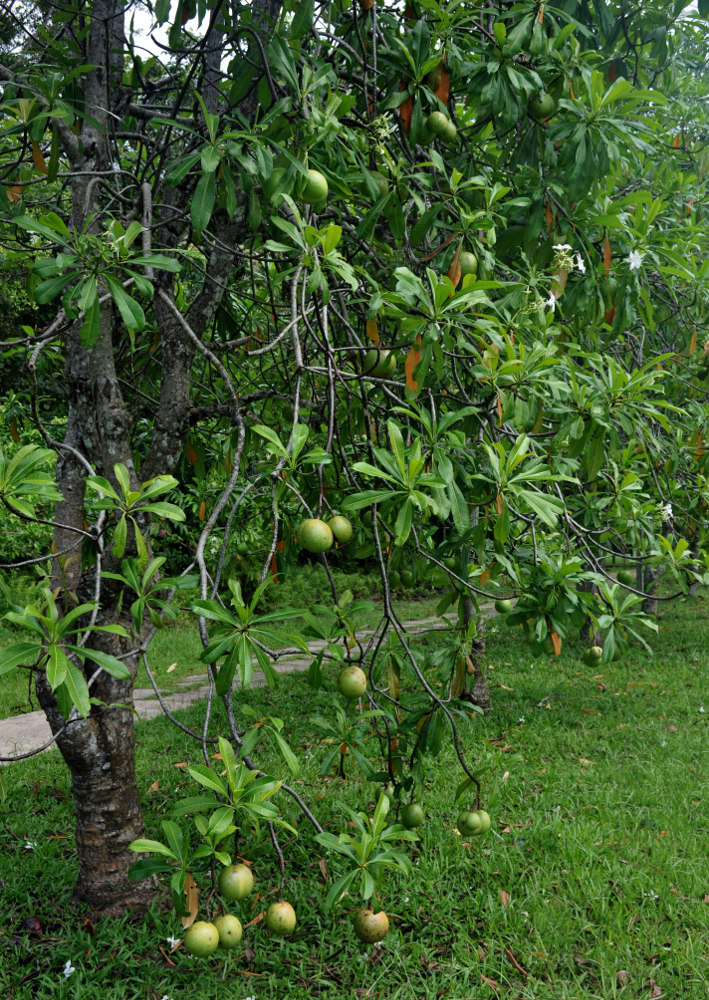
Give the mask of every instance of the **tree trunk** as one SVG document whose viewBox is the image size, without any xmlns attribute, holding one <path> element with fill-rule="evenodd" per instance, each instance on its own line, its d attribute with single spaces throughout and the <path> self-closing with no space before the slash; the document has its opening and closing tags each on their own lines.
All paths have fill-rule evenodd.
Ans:
<svg viewBox="0 0 709 1000">
<path fill-rule="evenodd" d="M 143 911 L 153 899 L 154 887 L 150 881 L 135 882 L 128 879 L 128 866 L 138 858 L 127 849 L 134 839 L 145 836 L 135 772 L 134 714 L 127 708 L 94 706 L 88 718 L 71 721 L 57 738 L 57 744 L 71 774 L 76 823 L 76 844 L 78 872 L 74 895 L 76 899 L 89 903 L 95 911 L 115 915 L 127 909 Z M 42 672 L 37 678 L 37 696 L 55 734 L 63 728 L 66 722 L 57 710 L 55 699 Z M 99 697 L 132 706 L 132 682 L 106 678 L 110 682 L 110 694 L 104 687 Z"/>
<path fill-rule="evenodd" d="M 487 677 L 486 646 L 486 620 L 481 614 L 477 620 L 477 631 L 472 643 L 469 661 L 472 665 L 473 671 L 472 686 L 464 696 L 472 703 L 486 711 L 491 708 L 491 699 Z M 463 603 L 464 623 L 466 627 L 474 619 L 474 606 L 470 597 L 464 596 Z"/>
</svg>

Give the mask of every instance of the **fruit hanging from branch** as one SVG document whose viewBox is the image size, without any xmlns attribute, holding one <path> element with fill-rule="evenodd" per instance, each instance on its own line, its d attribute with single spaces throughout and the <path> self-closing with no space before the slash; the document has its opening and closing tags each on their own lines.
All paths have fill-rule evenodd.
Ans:
<svg viewBox="0 0 709 1000">
<path fill-rule="evenodd" d="M 301 522 L 297 532 L 298 540 L 302 547 L 311 552 L 318 554 L 328 551 L 334 543 L 334 538 L 332 530 L 323 520 L 316 518 L 310 518 Z"/>
</svg>

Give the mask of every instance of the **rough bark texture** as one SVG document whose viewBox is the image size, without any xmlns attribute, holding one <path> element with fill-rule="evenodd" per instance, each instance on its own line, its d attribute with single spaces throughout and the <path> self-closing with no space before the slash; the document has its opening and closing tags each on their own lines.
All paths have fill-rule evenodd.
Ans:
<svg viewBox="0 0 709 1000">
<path fill-rule="evenodd" d="M 489 710 L 491 706 L 491 700 L 487 676 L 486 645 L 486 619 L 481 615 L 477 621 L 477 631 L 471 645 L 470 661 L 473 666 L 472 685 L 468 692 L 468 700 L 485 711 Z M 474 618 L 474 606 L 472 600 L 466 596 L 464 602 L 465 622 L 466 626 Z"/>
</svg>

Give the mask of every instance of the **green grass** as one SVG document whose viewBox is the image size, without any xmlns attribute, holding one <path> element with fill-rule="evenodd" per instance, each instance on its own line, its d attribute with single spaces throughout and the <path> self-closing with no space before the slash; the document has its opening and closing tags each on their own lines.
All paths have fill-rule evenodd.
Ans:
<svg viewBox="0 0 709 1000">
<path fill-rule="evenodd" d="M 382 898 L 393 928 L 379 949 L 359 947 L 350 928 L 356 900 L 345 900 L 331 917 L 321 907 L 327 890 L 318 861 L 322 853 L 301 821 L 297 840 L 284 844 L 287 863 L 286 897 L 294 903 L 300 921 L 292 939 L 272 942 L 260 923 L 248 928 L 234 959 L 196 962 L 177 951 L 170 966 L 160 950 L 169 934 L 179 935 L 179 919 L 156 905 L 144 920 L 100 920 L 91 936 L 83 910 L 70 902 L 75 865 L 70 834 L 73 821 L 68 779 L 56 752 L 11 767 L 8 797 L 0 813 L 0 894 L 4 911 L 0 995 L 17 1000 L 137 1000 L 234 998 L 381 997 L 390 1000 L 505 998 L 509 1000 L 601 1000 L 651 997 L 655 983 L 668 1000 L 705 1000 L 709 981 L 709 807 L 703 787 L 709 765 L 709 680 L 705 669 L 709 611 L 703 598 L 666 607 L 654 659 L 638 651 L 596 671 L 580 666 L 579 646 L 565 647 L 559 659 L 531 658 L 527 648 L 495 618 L 489 644 L 493 712 L 472 718 L 460 733 L 470 761 L 491 754 L 484 796 L 494 823 L 488 836 L 466 841 L 456 832 L 454 792 L 461 775 L 449 746 L 439 755 L 424 803 L 427 819 L 413 853 L 414 877 L 393 876 L 385 885 Z M 291 675 L 275 693 L 262 689 L 245 692 L 240 703 L 260 714 L 279 714 L 304 766 L 299 788 L 331 830 L 343 829 L 342 804 L 371 808 L 376 790 L 353 773 L 346 780 L 318 774 L 324 749 L 314 741 L 307 715 L 332 713 L 334 682 L 314 694 L 300 675 Z M 199 759 L 198 749 L 163 719 L 138 724 L 138 772 L 150 837 L 177 797 L 193 792 L 180 763 Z M 254 863 L 260 897 L 236 904 L 245 925 L 272 899 L 279 879 L 268 840 L 244 851 Z M 33 915 L 42 921 L 43 935 L 30 935 L 23 922 Z M 201 711 L 196 705 L 180 715 L 195 724 Z M 328 856 L 329 879 L 340 870 L 337 858 Z M 69 959 L 77 971 L 66 981 L 61 970 Z M 267 755 L 267 769 L 280 775 L 282 766 Z"/>
</svg>

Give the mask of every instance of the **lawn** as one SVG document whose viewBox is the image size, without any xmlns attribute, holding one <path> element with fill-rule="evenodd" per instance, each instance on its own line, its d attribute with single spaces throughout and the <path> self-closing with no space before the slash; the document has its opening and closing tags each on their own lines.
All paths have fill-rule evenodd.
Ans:
<svg viewBox="0 0 709 1000">
<path fill-rule="evenodd" d="M 305 822 L 298 821 L 298 838 L 282 837 L 286 863 L 285 897 L 297 908 L 298 925 L 292 938 L 272 941 L 258 918 L 277 891 L 278 874 L 269 840 L 244 846 L 256 874 L 258 894 L 235 906 L 247 930 L 233 958 L 196 961 L 179 949 L 171 954 L 166 938 L 180 935 L 180 920 L 158 900 L 146 918 L 91 922 L 70 900 L 74 869 L 69 781 L 56 752 L 14 766 L 7 772 L 9 793 L 0 813 L 0 888 L 4 914 L 0 995 L 17 1000 L 189 1000 L 321 997 L 396 1000 L 490 998 L 513 1000 L 607 1000 L 611 998 L 706 999 L 709 980 L 709 806 L 703 785 L 709 765 L 709 681 L 705 667 L 709 636 L 709 608 L 702 598 L 665 605 L 653 659 L 635 649 L 623 659 L 591 671 L 580 663 L 581 646 L 570 644 L 559 658 L 531 658 L 528 647 L 495 618 L 488 645 L 493 709 L 486 717 L 471 716 L 460 732 L 468 759 L 485 763 L 484 802 L 494 822 L 487 836 L 466 840 L 457 832 L 454 793 L 461 776 L 451 746 L 444 747 L 430 773 L 420 843 L 408 847 L 414 862 L 414 877 L 390 876 L 381 895 L 393 928 L 380 947 L 359 946 L 350 927 L 357 900 L 347 898 L 329 915 L 322 909 L 327 887 L 340 870 L 337 856 L 324 857 Z M 352 769 L 344 781 L 334 773 L 320 776 L 323 748 L 308 721 L 310 714 L 333 715 L 334 679 L 314 693 L 302 675 L 290 675 L 276 692 L 256 688 L 239 697 L 239 716 L 278 714 L 304 768 L 298 786 L 329 831 L 338 832 L 345 827 L 344 805 L 371 810 L 378 790 Z M 138 724 L 138 772 L 149 836 L 160 836 L 159 824 L 178 797 L 195 791 L 182 765 L 199 760 L 199 748 L 161 719 Z M 278 758 L 266 754 L 265 769 L 287 778 Z M 184 722 L 198 724 L 199 705 L 179 713 Z M 285 814 L 296 820 L 291 804 L 284 801 Z M 68 961 L 75 970 L 67 979 L 62 973 Z M 208 905 L 206 884 L 200 917 Z"/>
</svg>

